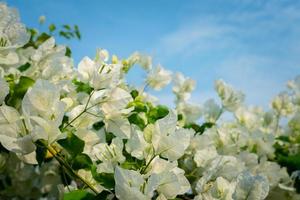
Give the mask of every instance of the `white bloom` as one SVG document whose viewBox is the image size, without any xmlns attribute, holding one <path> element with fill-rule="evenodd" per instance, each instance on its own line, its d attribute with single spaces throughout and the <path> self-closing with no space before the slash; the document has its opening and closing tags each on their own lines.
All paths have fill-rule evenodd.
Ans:
<svg viewBox="0 0 300 200">
<path fill-rule="evenodd" d="M 107 143 L 100 143 L 94 146 L 93 147 L 92 154 L 99 160 L 103 162 L 97 165 L 97 172 L 100 173 L 104 172 L 107 173 L 112 173 L 114 172 L 114 168 L 118 163 L 122 163 L 126 160 L 122 153 L 123 149 L 123 141 L 119 138 L 114 138 L 109 146 Z"/>
<path fill-rule="evenodd" d="M 15 108 L 4 105 L 0 106 L 0 141 L 1 143 L 7 150 L 12 151 L 16 153 L 27 154 L 33 152 L 35 149 L 35 145 L 33 144 L 31 136 L 26 134 L 25 128 L 22 123 L 20 114 L 18 112 Z"/>
<path fill-rule="evenodd" d="M 236 110 L 243 102 L 244 100 L 244 95 L 242 92 L 234 90 L 231 86 L 227 84 L 222 80 L 218 80 L 216 81 L 215 82 L 215 89 L 217 92 L 222 101 L 223 105 L 227 110 L 232 111 Z"/>
<path fill-rule="evenodd" d="M 107 62 L 109 59 L 109 52 L 105 49 L 97 49 L 96 58 L 95 57 L 96 62 L 103 63 L 103 62 Z"/>
<path fill-rule="evenodd" d="M 174 82 L 173 91 L 176 95 L 177 97 L 177 101 L 185 101 L 189 99 L 191 95 L 191 93 L 195 88 L 196 82 L 193 80 L 187 77 L 184 77 L 183 74 L 179 73 L 176 73 L 173 79 Z"/>
<path fill-rule="evenodd" d="M 199 167 L 206 167 L 210 162 L 210 161 L 214 159 L 218 154 L 215 147 L 214 146 L 210 146 L 210 147 L 205 148 L 201 150 L 196 150 L 196 152 L 194 156 L 194 160 L 196 163 L 198 168 Z"/>
<path fill-rule="evenodd" d="M 150 166 L 150 171 L 147 172 L 148 175 L 150 175 L 145 189 L 147 195 L 152 196 L 154 190 L 157 190 L 159 194 L 163 194 L 167 199 L 172 199 L 176 197 L 178 195 L 186 193 L 190 188 L 190 185 L 188 181 L 184 175 L 184 171 L 176 166 L 176 164 L 168 162 L 168 161 L 161 159 L 157 156 L 152 162 Z"/>
<path fill-rule="evenodd" d="M 88 82 L 93 88 L 97 90 L 107 88 L 112 88 L 116 87 L 120 80 L 121 72 L 121 65 L 117 64 L 113 65 L 102 64 L 102 65 L 99 64 L 87 57 L 84 57 L 80 62 L 78 65 L 78 70 L 80 77 L 78 78 L 84 82 Z"/>
<path fill-rule="evenodd" d="M 226 200 L 230 200 L 232 199 L 232 195 L 234 191 L 235 187 L 235 184 L 233 183 L 231 183 L 225 179 L 221 177 L 218 177 L 214 183 L 211 189 L 210 188 L 210 193 L 213 198 L 217 199 Z"/>
<path fill-rule="evenodd" d="M 293 106 L 291 98 L 288 93 L 284 92 L 282 92 L 273 99 L 272 103 L 272 107 L 277 113 L 281 115 L 286 116 L 290 114 L 294 111 L 294 106 Z"/>
<path fill-rule="evenodd" d="M 233 195 L 233 198 L 237 200 L 246 200 L 244 199 L 251 200 L 262 200 L 266 198 L 268 194 L 269 190 L 269 184 L 267 178 L 264 176 L 258 175 L 254 176 L 248 172 L 244 172 L 238 176 L 237 181 L 237 185 L 235 191 Z"/>
<path fill-rule="evenodd" d="M 61 124 L 63 118 L 65 105 L 60 99 L 60 92 L 56 86 L 52 84 L 48 81 L 42 80 L 37 80 L 33 87 L 28 90 L 23 99 L 22 104 L 22 111 L 26 118 L 26 125 L 29 130 L 33 132 L 33 137 L 36 139 L 44 139 L 51 143 L 60 138 L 64 137 L 60 132 L 58 128 Z"/>
<path fill-rule="evenodd" d="M 215 123 L 222 113 L 222 109 L 220 107 L 213 99 L 208 99 L 204 104 L 203 109 L 204 117 L 206 121 L 206 122 L 210 122 Z"/>
<path fill-rule="evenodd" d="M 123 169 L 119 167 L 116 167 L 114 175 L 115 183 L 115 187 L 116 197 L 121 200 L 131 200 L 135 199 L 142 200 L 148 200 L 152 199 L 143 194 L 140 190 L 143 186 L 145 183 L 145 181 L 141 174 L 140 175 L 137 171 Z"/>
<path fill-rule="evenodd" d="M 42 14 L 39 18 L 39 22 L 40 24 L 44 24 L 46 20 L 46 17 L 43 15 Z"/>
<path fill-rule="evenodd" d="M 4 79 L 0 77 L 0 106 L 4 101 L 5 97 L 7 96 L 9 92 L 9 88 L 8 84 Z"/>
<path fill-rule="evenodd" d="M 27 43 L 29 39 L 29 35 L 27 31 L 25 26 L 21 23 L 20 22 L 19 16 L 15 9 L 7 7 L 5 3 L 0 3 L 0 64 L 10 65 L 15 64 L 19 61 L 18 55 L 14 52 L 15 49 L 21 47 Z"/>
<path fill-rule="evenodd" d="M 145 156 L 145 152 L 146 148 L 150 145 L 145 141 L 144 137 L 143 132 L 137 129 L 137 127 L 132 126 L 131 136 L 126 144 L 126 151 L 129 153 L 134 157 L 138 158 L 139 159 L 143 159 Z"/>
<path fill-rule="evenodd" d="M 156 121 L 154 125 L 154 129 L 152 133 L 152 143 L 156 154 L 160 154 L 164 157 L 170 159 L 168 160 L 172 161 L 176 160 L 182 156 L 189 145 L 190 143 L 190 139 L 194 133 L 195 132 L 191 129 L 185 129 L 181 128 L 176 130 L 177 117 L 176 113 L 172 110 L 170 110 L 168 115 L 164 118 Z M 176 142 L 180 140 L 180 143 Z"/>
<path fill-rule="evenodd" d="M 149 73 L 147 77 L 147 85 L 148 83 L 150 87 L 156 90 L 160 90 L 171 82 L 172 78 L 172 74 L 170 71 L 166 70 L 162 67 L 159 65 L 154 69 L 152 69 Z"/>
<path fill-rule="evenodd" d="M 152 58 L 149 56 L 142 54 L 138 52 L 136 52 L 131 55 L 130 56 L 127 60 L 127 61 L 129 65 L 130 66 L 134 65 L 136 63 L 138 64 L 146 70 L 151 70 L 152 68 Z"/>
<path fill-rule="evenodd" d="M 177 105 L 177 109 L 178 113 L 182 113 L 186 123 L 189 123 L 194 122 L 198 119 L 199 119 L 202 113 L 202 111 L 199 105 L 195 104 L 188 103 L 184 102 L 182 102 Z"/>
</svg>

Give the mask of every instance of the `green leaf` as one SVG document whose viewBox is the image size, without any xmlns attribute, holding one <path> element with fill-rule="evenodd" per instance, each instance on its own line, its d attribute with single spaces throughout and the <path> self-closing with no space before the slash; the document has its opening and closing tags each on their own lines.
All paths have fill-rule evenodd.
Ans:
<svg viewBox="0 0 300 200">
<path fill-rule="evenodd" d="M 39 35 L 35 43 L 36 48 L 37 47 L 41 45 L 43 43 L 48 39 L 51 37 L 51 36 L 46 33 L 41 33 L 43 34 Z"/>
<path fill-rule="evenodd" d="M 38 163 L 39 166 L 41 166 L 41 165 L 44 161 L 46 157 L 47 152 L 47 148 L 39 141 L 37 141 L 36 144 L 36 159 Z"/>
<path fill-rule="evenodd" d="M 278 155 L 278 160 L 279 164 L 288 168 L 288 171 L 293 171 L 300 170 L 300 154 L 295 154 L 297 155 L 290 155 L 286 156 Z"/>
<path fill-rule="evenodd" d="M 19 67 L 18 68 L 19 71 L 24 72 L 25 71 L 31 66 L 30 63 L 25 63 L 27 64 L 22 65 Z"/>
<path fill-rule="evenodd" d="M 71 29 L 72 28 L 68 25 L 63 25 L 63 28 L 70 31 Z"/>
<path fill-rule="evenodd" d="M 169 112 L 168 107 L 162 105 L 158 105 L 158 106 L 150 108 L 149 112 L 147 114 L 148 119 L 149 123 L 153 123 L 159 119 L 161 119 L 168 115 Z"/>
<path fill-rule="evenodd" d="M 122 168 L 130 170 L 138 170 L 142 168 L 142 167 L 146 165 L 145 160 L 140 160 L 136 158 L 131 156 L 129 153 L 124 150 L 123 153 L 123 154 L 126 158 L 125 163 L 124 161 L 121 165 Z"/>
<path fill-rule="evenodd" d="M 132 90 L 130 93 L 133 99 L 135 99 L 139 94 L 140 93 L 136 90 Z"/>
<path fill-rule="evenodd" d="M 93 124 L 93 128 L 98 131 L 99 130 L 103 127 L 105 126 L 103 125 L 105 125 L 103 121 L 98 121 L 100 122 L 97 122 Z"/>
<path fill-rule="evenodd" d="M 84 190 L 75 190 L 68 193 L 65 193 L 64 196 L 63 200 L 95 200 L 95 196 L 92 194 Z"/>
<path fill-rule="evenodd" d="M 68 32 L 62 31 L 60 31 L 59 34 L 62 38 L 63 37 L 67 39 L 71 39 L 71 37 Z"/>
<path fill-rule="evenodd" d="M 91 172 L 94 179 L 107 189 L 113 189 L 115 185 L 114 174 L 112 173 L 97 173 L 97 168 L 94 164 L 91 168 Z"/>
<path fill-rule="evenodd" d="M 68 151 L 68 153 L 73 157 L 77 157 L 75 156 L 83 152 L 84 146 L 85 145 L 84 141 L 79 138 L 74 134 L 70 132 L 69 131 L 67 138 L 63 139 L 57 141 L 64 149 Z"/>
<path fill-rule="evenodd" d="M 116 137 L 113 133 L 109 132 L 107 132 L 105 133 L 106 141 L 106 142 L 109 146 L 111 144 L 112 140 L 112 139 Z"/>
<path fill-rule="evenodd" d="M 70 57 L 71 57 L 72 53 L 71 49 L 67 46 L 66 49 L 65 56 Z"/>
<path fill-rule="evenodd" d="M 30 78 L 25 76 L 21 76 L 18 83 L 16 85 L 14 82 L 10 82 L 10 92 L 6 99 L 6 104 L 13 107 L 18 108 L 20 107 L 22 100 L 29 87 L 30 87 L 36 82 Z"/>
<path fill-rule="evenodd" d="M 55 24 L 50 24 L 48 28 L 50 32 L 52 32 L 56 30 L 56 28 Z"/>
<path fill-rule="evenodd" d="M 192 123 L 184 126 L 184 128 L 192 128 L 196 133 L 200 133 L 200 134 L 204 133 L 205 130 L 212 127 L 212 126 L 215 124 L 210 122 L 207 122 L 203 123 L 200 127 L 198 124 Z"/>
<path fill-rule="evenodd" d="M 89 86 L 89 85 L 88 83 L 84 83 L 75 79 L 71 82 L 76 86 L 76 91 L 79 92 L 84 92 L 88 94 L 90 94 L 93 90 L 93 88 Z"/>
<path fill-rule="evenodd" d="M 145 124 L 144 120 L 136 113 L 131 114 L 128 118 L 128 119 L 131 124 L 135 124 L 136 125 L 142 130 L 144 129 L 146 125 Z"/>
<path fill-rule="evenodd" d="M 81 34 L 79 30 L 79 28 L 76 24 L 74 27 L 75 31 L 75 35 L 76 35 L 78 39 L 81 39 Z"/>
<path fill-rule="evenodd" d="M 88 155 L 81 153 L 82 154 L 78 154 L 75 158 L 72 159 L 72 167 L 74 170 L 85 169 L 90 169 L 93 163 L 91 159 Z"/>
</svg>

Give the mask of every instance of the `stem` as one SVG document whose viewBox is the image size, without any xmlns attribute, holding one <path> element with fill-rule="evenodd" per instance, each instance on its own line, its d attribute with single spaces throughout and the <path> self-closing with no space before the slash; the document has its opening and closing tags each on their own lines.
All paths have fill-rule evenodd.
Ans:
<svg viewBox="0 0 300 200">
<path fill-rule="evenodd" d="M 142 174 L 145 173 L 145 172 L 153 160 L 156 156 L 155 154 L 149 161 L 146 165 L 141 171 Z"/>
<path fill-rule="evenodd" d="M 62 166 L 73 176 L 77 178 L 88 187 L 97 195 L 98 193 L 97 189 L 90 183 L 87 181 L 81 176 L 76 172 L 75 172 L 69 164 L 65 162 L 65 160 L 58 156 L 57 157 L 56 151 L 52 148 L 54 147 L 48 146 L 46 147 L 47 149 L 60 164 Z"/>
<path fill-rule="evenodd" d="M 69 126 L 83 114 L 89 109 L 88 106 L 88 105 L 93 94 L 94 90 L 90 93 L 90 94 L 89 96 L 86 104 L 83 111 L 78 114 L 77 116 L 65 125 L 62 130 L 64 130 Z"/>
</svg>

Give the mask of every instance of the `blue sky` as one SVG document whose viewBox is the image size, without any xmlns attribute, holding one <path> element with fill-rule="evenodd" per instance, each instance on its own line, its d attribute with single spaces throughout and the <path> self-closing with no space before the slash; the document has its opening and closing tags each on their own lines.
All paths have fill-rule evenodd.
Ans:
<svg viewBox="0 0 300 200">
<path fill-rule="evenodd" d="M 38 22 L 38 17 L 44 14 L 47 18 L 47 23 L 64 24 L 78 24 L 81 30 L 82 36 L 82 41 L 58 41 L 67 44 L 72 48 L 75 64 L 85 55 L 93 57 L 97 48 L 106 48 L 112 53 L 122 57 L 126 57 L 136 50 L 153 56 L 154 61 L 173 71 L 180 71 L 197 81 L 197 88 L 192 99 L 193 102 L 202 102 L 211 97 L 215 97 L 213 86 L 214 80 L 220 78 L 244 91 L 247 96 L 246 101 L 251 104 L 260 104 L 267 108 L 269 100 L 284 88 L 287 81 L 300 73 L 300 1 L 290 0 L 193 0 L 186 1 L 178 0 L 157 0 L 153 1 L 129 0 L 112 0 L 108 1 L 100 0 L 43 0 L 6 0 L 9 5 L 18 8 L 23 22 L 32 27 L 41 28 Z M 170 104 L 173 100 L 171 89 L 167 88 L 158 94 L 161 98 L 162 103 Z M 129 75 L 130 82 L 140 82 L 144 76 L 139 69 Z"/>
</svg>

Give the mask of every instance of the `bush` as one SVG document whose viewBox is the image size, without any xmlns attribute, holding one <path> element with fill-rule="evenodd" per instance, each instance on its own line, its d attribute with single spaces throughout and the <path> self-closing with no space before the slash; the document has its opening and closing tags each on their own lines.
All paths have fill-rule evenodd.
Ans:
<svg viewBox="0 0 300 200">
<path fill-rule="evenodd" d="M 194 81 L 180 73 L 173 74 L 161 66 L 152 67 L 151 57 L 136 52 L 123 60 L 114 55 L 110 58 L 109 53 L 103 49 L 98 50 L 94 59 L 84 57 L 74 69 L 70 49 L 55 43 L 53 33 L 58 32 L 60 36 L 69 39 L 81 37 L 78 27 L 65 25 L 60 30 L 53 24 L 49 25 L 49 33 L 39 33 L 34 29 L 29 29 L 21 23 L 15 10 L 0 2 L 0 151 L 0 199 L 129 199 L 199 199 L 233 199 L 237 200 L 252 199 L 299 199 L 300 181 L 300 76 L 289 82 L 287 90 L 281 93 L 273 99 L 270 110 L 265 110 L 259 107 L 251 107 L 244 104 L 244 94 L 221 80 L 215 81 L 215 89 L 220 98 L 220 104 L 211 99 L 199 106 L 188 102 L 195 87 Z M 176 108 L 174 109 L 159 104 L 156 98 L 146 92 L 147 87 L 159 90 L 172 82 Z M 126 74 L 140 65 L 147 73 L 144 88 L 140 89 L 126 83 Z M 224 117 L 224 113 L 231 114 L 232 118 Z"/>
</svg>

